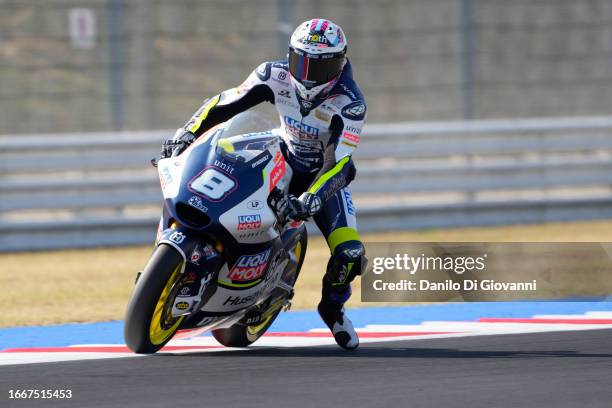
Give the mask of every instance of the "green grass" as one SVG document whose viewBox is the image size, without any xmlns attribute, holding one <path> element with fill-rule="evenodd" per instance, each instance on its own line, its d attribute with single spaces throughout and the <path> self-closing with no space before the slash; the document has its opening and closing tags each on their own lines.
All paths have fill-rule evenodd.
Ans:
<svg viewBox="0 0 612 408">
<path fill-rule="evenodd" d="M 136 272 L 142 269 L 152 251 L 150 246 L 110 248 L 0 254 L 0 308 L 5 312 L 0 315 L 0 327 L 21 326 L 73 322 L 88 322 L 121 319 L 133 284 Z M 601 221 L 477 228 L 470 228 L 365 234 L 361 238 L 366 242 L 577 242 L 612 242 L 612 221 Z M 313 309 L 320 298 L 320 283 L 330 254 L 322 237 L 313 237 L 310 241 L 303 270 L 296 286 L 296 293 L 293 304 L 293 309 Z M 359 279 L 354 284 L 354 296 L 349 302 L 349 307 L 372 306 L 372 303 L 362 304 L 359 300 Z"/>
</svg>

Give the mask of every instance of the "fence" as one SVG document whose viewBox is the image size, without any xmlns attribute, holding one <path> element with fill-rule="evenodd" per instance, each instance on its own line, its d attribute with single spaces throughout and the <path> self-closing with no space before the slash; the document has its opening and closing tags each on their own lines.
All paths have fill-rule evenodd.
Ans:
<svg viewBox="0 0 612 408">
<path fill-rule="evenodd" d="M 0 134 L 43 132 L 73 132 L 144 129 L 159 129 L 182 124 L 204 99 L 239 84 L 261 61 L 285 58 L 289 34 L 296 25 L 310 18 L 327 17 L 339 23 L 345 31 L 354 73 L 367 101 L 371 121 L 478 119 L 503 117 L 605 115 L 612 111 L 612 2 L 606 0 L 345 0 L 328 1 L 256 0 L 0 0 Z"/>
<path fill-rule="evenodd" d="M 570 118 L 379 124 L 367 125 L 355 155 L 358 169 L 357 180 L 352 185 L 361 231 L 372 231 L 517 223 L 538 223 L 550 221 L 607 218 L 612 216 L 612 117 Z M 153 240 L 161 202 L 156 172 L 147 162 L 159 151 L 160 143 L 171 131 L 141 132 L 0 136 L 0 251 L 147 243 Z"/>
</svg>

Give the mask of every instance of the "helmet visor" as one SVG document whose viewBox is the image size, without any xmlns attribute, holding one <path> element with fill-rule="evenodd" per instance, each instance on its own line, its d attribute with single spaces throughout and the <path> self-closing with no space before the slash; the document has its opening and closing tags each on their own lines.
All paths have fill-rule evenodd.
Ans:
<svg viewBox="0 0 612 408">
<path fill-rule="evenodd" d="M 334 56 L 330 58 L 326 58 L 314 57 L 303 54 L 298 54 L 293 49 L 289 49 L 289 69 L 292 76 L 301 83 L 307 86 L 312 85 L 319 85 L 328 82 L 337 76 L 342 70 L 345 57 L 341 55 Z"/>
</svg>

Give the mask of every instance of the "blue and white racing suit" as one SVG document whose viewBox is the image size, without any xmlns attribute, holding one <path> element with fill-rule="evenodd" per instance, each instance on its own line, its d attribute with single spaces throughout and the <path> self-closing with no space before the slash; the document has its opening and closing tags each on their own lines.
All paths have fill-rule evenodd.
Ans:
<svg viewBox="0 0 612 408">
<path fill-rule="evenodd" d="M 323 98 L 312 102 L 300 98 L 291 85 L 287 61 L 262 63 L 240 86 L 225 91 L 206 101 L 185 126 L 185 130 L 199 136 L 212 127 L 266 100 L 275 105 L 280 119 L 280 127 L 277 131 L 282 139 L 285 156 L 294 173 L 289 192 L 297 196 L 306 191 L 320 197 L 322 204 L 321 209 L 313 218 L 329 245 L 331 256 L 323 282 L 323 296 L 332 296 L 335 303 L 342 304 L 350 297 L 350 283 L 364 268 L 365 252 L 357 230 L 356 212 L 348 185 L 354 177 L 356 172 L 351 155 L 359 143 L 366 115 L 366 107 L 363 95 L 353 79 L 351 64 L 347 62 L 335 87 Z"/>
</svg>

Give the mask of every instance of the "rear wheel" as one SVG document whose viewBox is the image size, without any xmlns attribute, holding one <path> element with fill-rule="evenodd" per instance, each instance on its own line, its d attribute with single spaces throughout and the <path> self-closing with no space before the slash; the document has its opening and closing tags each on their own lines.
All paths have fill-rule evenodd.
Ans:
<svg viewBox="0 0 612 408">
<path fill-rule="evenodd" d="M 183 259 L 176 249 L 166 244 L 161 244 L 155 250 L 144 270 L 138 279 L 128 305 L 125 320 L 124 335 L 127 346 L 136 353 L 155 353 L 165 345 L 177 331 L 184 317 L 172 317 L 171 312 L 183 266 Z"/>
<path fill-rule="evenodd" d="M 282 309 L 283 304 L 286 297 L 284 297 L 269 305 L 262 313 L 262 318 L 257 323 L 247 324 L 244 319 L 228 328 L 212 330 L 212 333 L 216 340 L 223 345 L 227 347 L 247 347 L 261 337 L 272 324 Z M 307 242 L 307 236 L 305 230 L 299 241 L 291 251 L 289 255 L 297 262 L 297 266 L 294 271 L 290 266 L 284 271 L 283 278 L 288 285 L 294 286 L 302 266 L 306 252 Z"/>
<path fill-rule="evenodd" d="M 271 325 L 281 311 L 282 304 L 278 306 L 277 310 L 273 310 L 273 312 L 255 324 L 248 325 L 243 322 L 237 323 L 228 328 L 212 330 L 212 333 L 214 337 L 218 342 L 227 347 L 247 347 L 261 337 Z"/>
</svg>

